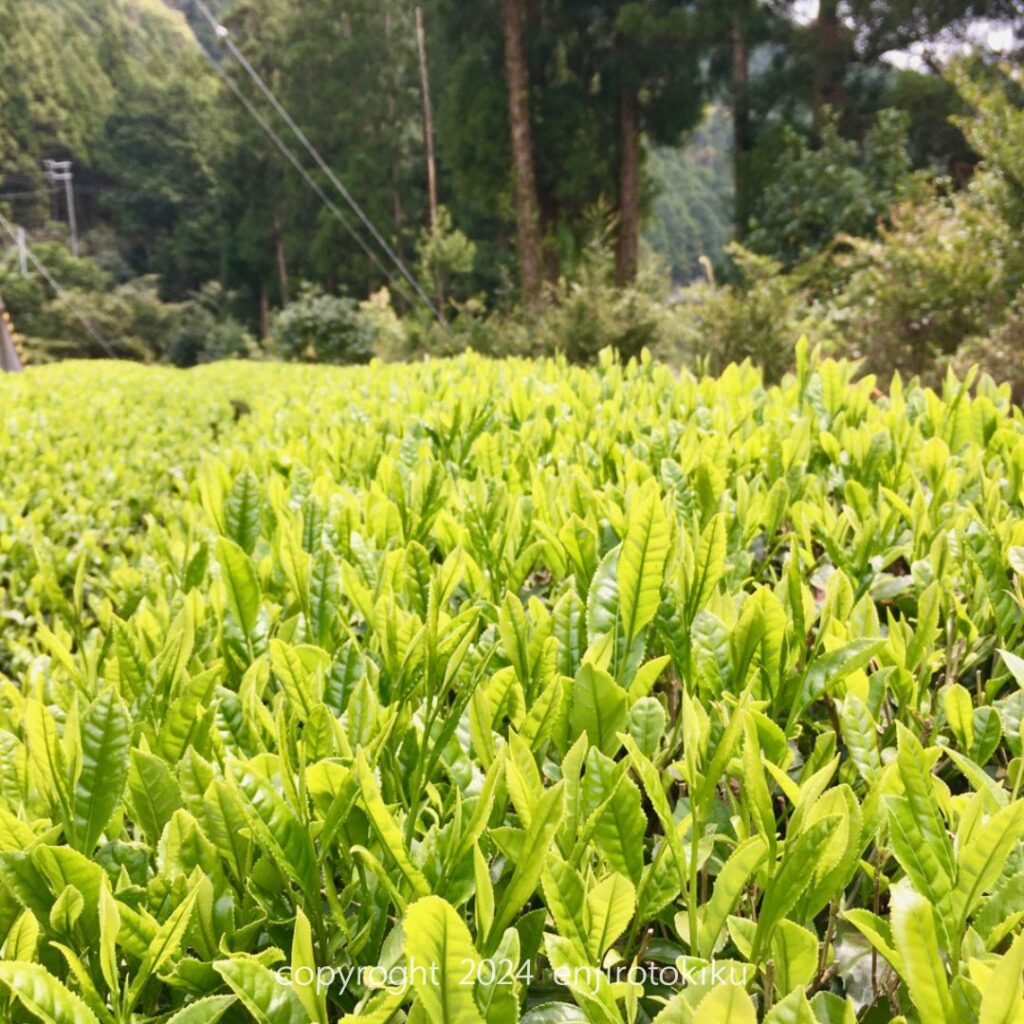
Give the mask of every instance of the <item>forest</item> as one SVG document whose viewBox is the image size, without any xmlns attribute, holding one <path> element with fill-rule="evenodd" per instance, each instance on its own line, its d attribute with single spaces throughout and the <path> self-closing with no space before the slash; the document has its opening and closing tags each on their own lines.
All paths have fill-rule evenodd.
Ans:
<svg viewBox="0 0 1024 1024">
<path fill-rule="evenodd" d="M 749 357 L 773 378 L 788 366 L 801 333 L 834 353 L 867 359 L 876 372 L 932 375 L 978 363 L 1001 379 L 1015 376 L 1022 346 L 1022 83 L 1014 65 L 1023 15 L 1013 0 L 622 2 L 397 0 L 161 2 L 156 0 L 4 0 L 0 6 L 0 211 L 6 219 L 0 289 L 30 359 L 109 354 L 186 366 L 228 356 L 350 362 L 474 350 L 495 355 L 557 353 L 583 363 L 609 345 L 628 358 L 645 347 L 674 362 L 713 369 Z M 15 225 L 57 286 L 16 254 Z M 273 105 L 276 101 L 310 144 L 308 152 Z M 74 208 L 78 255 L 70 252 L 69 207 Z M 46 168 L 70 160 L 70 184 Z"/>
</svg>

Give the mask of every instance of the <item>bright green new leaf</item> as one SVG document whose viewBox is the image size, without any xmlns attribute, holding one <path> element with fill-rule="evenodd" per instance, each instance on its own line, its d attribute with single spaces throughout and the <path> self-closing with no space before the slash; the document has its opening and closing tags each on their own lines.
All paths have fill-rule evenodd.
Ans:
<svg viewBox="0 0 1024 1024">
<path fill-rule="evenodd" d="M 81 719 L 82 768 L 74 790 L 74 829 L 76 844 L 83 852 L 91 853 L 121 798 L 128 775 L 129 760 L 130 728 L 127 709 L 113 688 L 109 688 L 91 704 Z"/>
<path fill-rule="evenodd" d="M 23 1006 L 46 1024 L 99 1024 L 98 1018 L 81 999 L 39 965 L 12 961 L 0 961 L 0 985 L 5 985 Z"/>
<path fill-rule="evenodd" d="M 723 984 L 715 987 L 700 1001 L 694 1012 L 694 1019 L 701 1024 L 757 1024 L 757 1015 L 752 1001 L 743 989 L 733 984 Z"/>
<path fill-rule="evenodd" d="M 243 955 L 229 959 L 215 961 L 212 966 L 218 972 L 240 1001 L 259 1024 L 309 1024 L 309 1018 L 293 987 L 281 980 L 270 970 L 256 959 Z"/>
<path fill-rule="evenodd" d="M 588 949 L 595 962 L 600 962 L 601 957 L 623 932 L 632 919 L 636 905 L 636 894 L 632 883 L 622 875 L 613 872 L 587 893 L 584 910 Z"/>
<path fill-rule="evenodd" d="M 914 1003 L 923 1019 L 936 1024 L 954 1024 L 955 1020 L 947 977 L 940 955 L 932 906 L 926 898 L 904 886 L 893 891 L 891 912 L 893 940 L 902 965 L 902 974 Z"/>
<path fill-rule="evenodd" d="M 658 608 L 664 569 L 669 547 L 669 530 L 660 494 L 656 487 L 648 487 L 637 496 L 629 512 L 627 532 L 618 559 L 618 588 L 621 617 L 628 647 L 652 620 Z"/>
<path fill-rule="evenodd" d="M 474 1000 L 474 986 L 464 981 L 468 971 L 471 978 L 475 977 L 474 966 L 479 959 L 466 924 L 447 902 L 436 896 L 427 896 L 410 905 L 405 918 L 405 952 L 409 962 L 409 978 L 432 1024 L 484 1024 L 484 1020 Z"/>
<path fill-rule="evenodd" d="M 202 998 L 195 1001 L 173 1015 L 167 1020 L 166 1024 L 216 1024 L 236 1001 L 236 997 L 232 995 L 220 995 Z"/>
<path fill-rule="evenodd" d="M 590 664 L 585 664 L 578 670 L 572 691 L 570 720 L 573 738 L 586 732 L 590 743 L 606 754 L 611 755 L 620 747 L 619 733 L 625 728 L 627 720 L 627 700 L 626 693 L 609 674 Z"/>
<path fill-rule="evenodd" d="M 240 627 L 245 638 L 251 642 L 256 629 L 259 612 L 261 592 L 255 569 L 250 558 L 241 547 L 229 539 L 223 537 L 218 540 L 216 550 L 227 595 L 229 609 Z"/>
</svg>

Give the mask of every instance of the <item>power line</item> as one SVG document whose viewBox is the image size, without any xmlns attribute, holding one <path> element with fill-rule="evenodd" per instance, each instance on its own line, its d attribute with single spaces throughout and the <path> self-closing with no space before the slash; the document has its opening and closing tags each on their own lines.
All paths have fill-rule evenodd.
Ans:
<svg viewBox="0 0 1024 1024">
<path fill-rule="evenodd" d="M 210 24 L 218 38 L 222 39 L 230 52 L 242 66 L 252 80 L 278 113 L 327 178 L 366 227 L 373 237 L 411 286 L 424 304 L 447 332 L 448 328 L 443 318 L 417 280 L 376 227 L 362 208 L 334 173 L 316 148 L 309 140 L 248 60 L 231 39 L 227 28 L 217 21 L 203 0 L 194 0 L 197 7 Z"/>
<path fill-rule="evenodd" d="M 55 279 L 49 271 L 39 260 L 31 249 L 25 244 L 24 250 L 28 258 L 39 273 L 50 285 L 61 301 L 63 301 L 92 337 L 110 357 L 116 358 L 116 354 L 109 344 L 85 316 L 77 305 Z M 16 228 L 0 213 L 0 225 L 17 244 L 18 234 Z"/>
<path fill-rule="evenodd" d="M 0 202 L 11 199 L 32 197 L 44 195 L 50 196 L 53 191 L 53 187 L 49 188 L 0 194 Z"/>
<path fill-rule="evenodd" d="M 202 46 L 204 53 L 217 73 L 280 151 L 289 161 L 307 184 L 349 233 L 366 255 L 388 280 L 392 285 L 396 284 L 393 274 L 384 266 L 380 259 L 356 230 L 341 210 L 326 193 L 270 124 L 265 120 L 223 68 Z"/>
</svg>

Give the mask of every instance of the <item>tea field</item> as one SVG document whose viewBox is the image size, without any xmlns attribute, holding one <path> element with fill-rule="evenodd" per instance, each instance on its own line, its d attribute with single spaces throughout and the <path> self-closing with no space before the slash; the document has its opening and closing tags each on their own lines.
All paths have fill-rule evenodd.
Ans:
<svg viewBox="0 0 1024 1024">
<path fill-rule="evenodd" d="M 940 393 L 896 381 L 884 396 L 851 366 L 799 352 L 796 371 L 768 390 L 749 366 L 701 381 L 648 360 L 578 369 L 557 361 L 450 360 L 344 369 L 225 363 L 184 371 L 117 363 L 63 363 L 0 378 L 0 1020 L 14 1024 L 331 1024 L 338 1021 L 429 1024 L 849 1024 L 900 1020 L 920 1024 L 1024 1023 L 1024 799 L 1020 799 L 1024 669 L 1024 417 L 992 382 L 947 382 Z"/>
</svg>

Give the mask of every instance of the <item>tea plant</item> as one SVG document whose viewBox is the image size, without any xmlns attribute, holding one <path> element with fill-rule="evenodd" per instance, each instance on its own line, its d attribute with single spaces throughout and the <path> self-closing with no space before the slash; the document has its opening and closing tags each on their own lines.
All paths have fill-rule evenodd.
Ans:
<svg viewBox="0 0 1024 1024">
<path fill-rule="evenodd" d="M 57 1024 L 325 1024 L 329 1022 L 695 1024 L 887 1021 L 1005 1024 L 1024 1020 L 1024 803 L 1021 788 L 1024 424 L 1005 387 L 947 379 L 941 393 L 896 381 L 884 396 L 850 364 L 814 359 L 799 348 L 797 370 L 771 389 L 746 365 L 700 381 L 647 360 L 582 369 L 555 362 L 460 360 L 344 369 L 221 364 L 184 373 L 115 364 L 62 364 L 0 382 L 0 1017 Z"/>
</svg>

